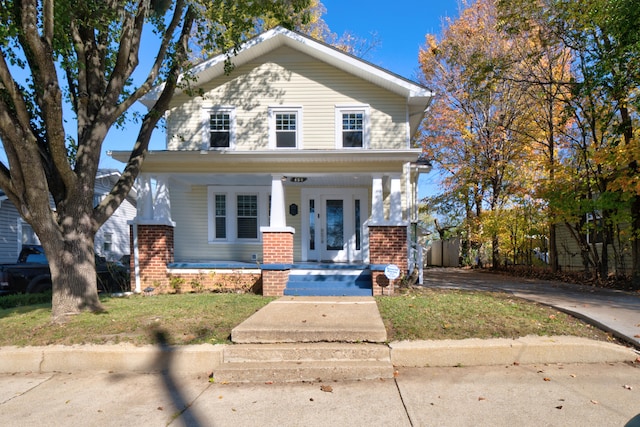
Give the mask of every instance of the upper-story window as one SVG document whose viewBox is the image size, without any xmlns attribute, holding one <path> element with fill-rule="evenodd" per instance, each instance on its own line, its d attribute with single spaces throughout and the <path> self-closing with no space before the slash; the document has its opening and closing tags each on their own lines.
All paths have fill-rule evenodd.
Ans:
<svg viewBox="0 0 640 427">
<path fill-rule="evenodd" d="M 301 148 L 302 144 L 302 134 L 301 130 L 302 118 L 302 107 L 269 107 L 269 148 Z"/>
<path fill-rule="evenodd" d="M 369 144 L 369 106 L 346 106 L 344 107 L 336 107 L 336 142 L 337 148 L 368 148 Z"/>
<path fill-rule="evenodd" d="M 207 125 L 206 128 L 207 132 L 205 138 L 207 142 L 207 148 L 214 149 L 233 148 L 235 144 L 235 109 L 232 107 L 216 107 L 206 110 Z"/>
</svg>

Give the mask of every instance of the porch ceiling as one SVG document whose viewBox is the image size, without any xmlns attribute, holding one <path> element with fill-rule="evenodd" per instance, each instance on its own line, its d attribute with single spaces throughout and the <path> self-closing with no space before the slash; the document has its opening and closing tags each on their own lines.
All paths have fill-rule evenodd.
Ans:
<svg viewBox="0 0 640 427">
<path fill-rule="evenodd" d="M 300 172 L 283 175 L 284 187 L 330 187 L 335 188 L 358 187 L 362 187 L 371 185 L 371 175 L 363 174 L 307 174 Z M 202 174 L 182 173 L 180 174 L 172 174 L 171 180 L 186 186 L 197 185 L 247 186 L 271 186 L 272 174 Z M 293 182 L 291 178 L 306 178 L 305 182 Z"/>
</svg>

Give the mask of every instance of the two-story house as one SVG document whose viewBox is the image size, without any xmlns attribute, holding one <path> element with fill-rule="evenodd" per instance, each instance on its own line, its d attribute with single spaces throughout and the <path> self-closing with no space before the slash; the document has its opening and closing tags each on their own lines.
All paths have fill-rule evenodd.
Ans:
<svg viewBox="0 0 640 427">
<path fill-rule="evenodd" d="M 413 138 L 433 95 L 427 88 L 299 33 L 278 27 L 248 41 L 232 59 L 234 69 L 225 74 L 225 55 L 216 56 L 196 66 L 192 71 L 200 96 L 177 91 L 166 114 L 167 150 L 149 152 L 143 165 L 138 188 L 138 214 L 133 226 L 133 252 L 132 269 L 137 289 L 173 285 L 261 287 L 264 295 L 301 294 L 353 294 L 350 290 L 330 289 L 345 277 L 352 276 L 351 290 L 369 295 L 381 293 L 390 280 L 383 272 L 390 263 L 398 267 L 404 277 L 415 261 L 410 248 L 416 232 L 411 223 L 417 219 L 417 184 L 421 150 L 413 147 Z M 315 281 L 315 289 L 295 290 L 293 278 L 304 279 Z M 151 107 L 162 87 L 152 91 L 143 102 Z M 126 162 L 129 152 L 113 152 L 113 158 Z"/>
</svg>

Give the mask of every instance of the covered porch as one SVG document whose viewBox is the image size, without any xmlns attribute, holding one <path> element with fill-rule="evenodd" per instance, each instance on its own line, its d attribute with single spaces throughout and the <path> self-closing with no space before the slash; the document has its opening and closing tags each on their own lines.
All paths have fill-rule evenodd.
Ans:
<svg viewBox="0 0 640 427">
<path fill-rule="evenodd" d="M 320 168 L 317 161 L 299 165 L 294 169 L 280 151 L 270 166 L 279 172 L 260 171 L 260 163 L 253 162 L 230 173 L 223 167 L 205 167 L 210 173 L 193 166 L 193 172 L 185 172 L 173 161 L 172 172 L 155 172 L 159 158 L 138 179 L 138 215 L 132 223 L 132 281 L 139 292 L 151 283 L 178 281 L 181 276 L 187 284 L 207 282 L 210 277 L 233 277 L 232 282 L 243 283 L 242 288 L 261 288 L 264 295 L 281 295 L 292 291 L 295 278 L 317 276 L 331 271 L 333 276 L 324 282 L 335 282 L 335 277 L 353 275 L 359 278 L 356 288 L 371 295 L 382 293 L 390 284 L 378 277 L 389 263 L 397 264 L 404 276 L 408 271 L 412 236 L 410 224 L 417 211 L 416 176 L 411 163 L 398 158 L 397 152 L 378 153 L 365 164 L 354 160 L 346 173 L 345 163 L 356 157 L 323 159 L 324 168 Z M 216 239 L 215 231 L 220 231 L 222 222 L 216 215 L 216 201 L 226 200 L 228 213 L 240 206 L 229 206 L 237 197 L 253 193 L 257 211 L 252 219 L 258 226 L 256 235 L 244 240 L 231 238 L 231 233 L 249 221 L 242 218 L 226 218 L 228 232 L 224 239 Z M 191 157 L 221 159 L 221 153 L 187 154 Z M 161 152 L 160 157 L 184 157 L 186 153 Z M 149 260 L 149 253 L 161 258 L 157 263 Z M 154 230 L 150 239 L 144 237 Z M 361 284 L 369 282 L 368 288 Z"/>
</svg>

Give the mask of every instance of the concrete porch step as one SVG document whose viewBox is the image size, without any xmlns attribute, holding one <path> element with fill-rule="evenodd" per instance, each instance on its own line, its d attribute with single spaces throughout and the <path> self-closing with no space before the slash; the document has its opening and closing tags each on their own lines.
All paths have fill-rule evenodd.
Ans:
<svg viewBox="0 0 640 427">
<path fill-rule="evenodd" d="M 298 297 L 290 296 L 271 302 L 232 330 L 231 339 L 235 344 L 268 343 L 309 343 L 328 342 L 357 343 L 361 342 L 384 343 L 387 338 L 386 331 L 373 297 Z"/>
<path fill-rule="evenodd" d="M 390 357 L 390 350 L 386 345 L 370 344 L 313 343 L 315 344 L 288 344 L 234 345 L 226 347 L 223 354 L 223 362 L 214 372 L 214 381 L 218 383 L 264 382 L 340 381 L 347 380 L 393 378 L 393 368 Z"/>
</svg>

